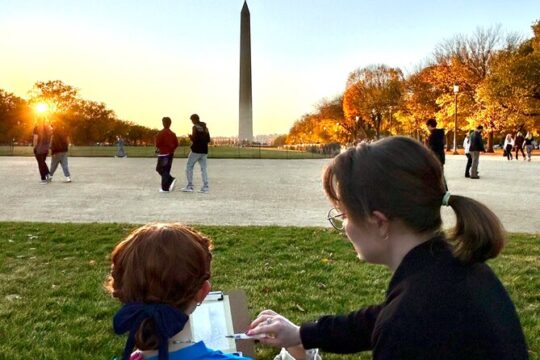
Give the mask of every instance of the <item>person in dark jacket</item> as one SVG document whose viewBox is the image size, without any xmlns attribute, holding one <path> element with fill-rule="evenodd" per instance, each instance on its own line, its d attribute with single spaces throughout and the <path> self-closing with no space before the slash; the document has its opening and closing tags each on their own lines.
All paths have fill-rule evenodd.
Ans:
<svg viewBox="0 0 540 360">
<path fill-rule="evenodd" d="M 49 183 L 50 177 L 49 169 L 46 162 L 46 158 L 49 151 L 52 131 L 51 130 L 50 125 L 47 120 L 43 116 L 33 130 L 33 149 L 36 160 L 38 164 L 39 171 L 41 179 L 41 184 L 45 185 Z"/>
<path fill-rule="evenodd" d="M 430 149 L 434 152 L 443 166 L 445 163 L 445 138 L 444 129 L 437 129 L 437 123 L 435 119 L 429 119 L 426 124 L 430 132 L 430 134 L 427 140 L 427 144 Z"/>
<path fill-rule="evenodd" d="M 204 193 L 208 193 L 209 189 L 207 170 L 208 145 L 210 141 L 210 134 L 205 122 L 201 122 L 198 114 L 192 114 L 190 118 L 193 125 L 192 132 L 189 136 L 192 142 L 190 154 L 189 154 L 186 166 L 186 172 L 187 184 L 184 188 L 180 189 L 185 192 L 194 192 L 193 177 L 193 171 L 194 165 L 198 162 L 201 169 L 201 172 L 203 184 L 199 192 Z"/>
<path fill-rule="evenodd" d="M 360 258 L 370 263 L 383 264 L 393 272 L 384 301 L 379 304 L 368 306 L 347 315 L 329 315 L 298 326 L 273 310 L 265 310 L 251 323 L 247 334 L 258 337 L 261 343 L 273 346 L 315 348 L 328 352 L 344 354 L 371 350 L 374 360 L 398 359 L 403 360 L 431 359 L 490 360 L 528 359 L 528 352 L 526 342 L 514 304 L 497 276 L 485 262 L 499 254 L 505 242 L 505 231 L 497 216 L 484 205 L 468 197 L 450 194 L 444 187 L 442 168 L 437 160 L 422 144 L 411 138 L 397 136 L 352 148 L 337 156 L 326 169 L 323 176 L 323 185 L 326 193 L 335 208 L 329 212 L 328 219 L 333 227 L 345 233 Z M 456 226 L 447 238 L 442 231 L 441 206 L 450 206 L 456 213 Z"/>
<path fill-rule="evenodd" d="M 175 150 L 178 146 L 178 140 L 176 135 L 170 128 L 172 122 L 169 117 L 165 117 L 161 120 L 164 128 L 156 135 L 155 145 L 157 149 L 158 156 L 156 170 L 161 176 L 161 185 L 160 192 L 168 192 L 173 191 L 176 179 L 170 175 Z"/>
<path fill-rule="evenodd" d="M 523 160 L 526 160 L 526 156 L 525 155 L 523 146 L 525 141 L 525 139 L 523 135 L 520 131 L 518 131 L 514 140 L 515 155 L 515 159 L 518 160 L 518 155 L 520 150 L 523 157 Z"/>
<path fill-rule="evenodd" d="M 469 150 L 471 155 L 472 161 L 471 170 L 471 174 L 470 179 L 479 179 L 478 173 L 478 169 L 480 152 L 485 152 L 484 145 L 482 137 L 483 125 L 478 125 L 475 130 L 471 136 L 471 142 Z"/>
<path fill-rule="evenodd" d="M 51 152 L 50 180 L 51 182 L 59 163 L 61 164 L 62 168 L 65 178 L 64 182 L 69 183 L 72 181 L 71 176 L 68 165 L 68 154 L 69 144 L 67 135 L 65 130 L 63 126 L 57 121 L 52 129 Z"/>
</svg>

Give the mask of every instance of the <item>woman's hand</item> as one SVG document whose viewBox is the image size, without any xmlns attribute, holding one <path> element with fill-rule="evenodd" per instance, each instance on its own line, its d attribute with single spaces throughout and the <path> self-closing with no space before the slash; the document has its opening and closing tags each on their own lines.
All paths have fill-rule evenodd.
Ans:
<svg viewBox="0 0 540 360">
<path fill-rule="evenodd" d="M 258 316 L 250 325 L 246 335 L 253 336 L 260 336 L 259 341 L 264 344 L 276 347 L 283 347 L 288 348 L 301 345 L 300 332 L 300 327 L 296 325 L 284 317 L 271 310 L 263 310 Z"/>
</svg>

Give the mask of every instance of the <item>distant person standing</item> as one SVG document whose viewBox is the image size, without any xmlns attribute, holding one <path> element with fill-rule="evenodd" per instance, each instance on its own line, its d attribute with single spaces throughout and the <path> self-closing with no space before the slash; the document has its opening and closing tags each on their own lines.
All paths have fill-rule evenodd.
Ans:
<svg viewBox="0 0 540 360">
<path fill-rule="evenodd" d="M 483 126 L 479 125 L 476 129 L 471 136 L 470 152 L 472 159 L 471 170 L 471 174 L 470 179 L 479 179 L 478 172 L 478 168 L 479 162 L 480 152 L 485 152 L 482 136 Z"/>
<path fill-rule="evenodd" d="M 524 146 L 526 150 L 528 159 L 528 161 L 531 161 L 532 152 L 533 148 L 533 143 L 532 145 L 533 140 L 534 140 L 532 135 L 531 132 L 527 132 L 527 133 L 524 139 Z"/>
<path fill-rule="evenodd" d="M 427 139 L 427 145 L 437 157 L 442 166 L 443 170 L 443 177 L 445 189 L 448 190 L 447 182 L 444 176 L 445 152 L 445 138 L 444 129 L 437 129 L 437 123 L 435 119 L 432 118 L 427 120 L 426 124 L 430 132 L 430 134 Z"/>
<path fill-rule="evenodd" d="M 512 150 L 514 146 L 514 139 L 513 139 L 511 134 L 507 134 L 504 143 L 503 148 L 507 158 L 507 160 L 512 160 L 513 156 L 512 155 Z"/>
<path fill-rule="evenodd" d="M 199 192 L 204 193 L 208 193 L 209 189 L 208 180 L 207 167 L 208 144 L 210 141 L 210 136 L 209 131 L 205 123 L 200 121 L 198 114 L 193 114 L 190 118 L 193 124 L 192 130 L 192 134 L 189 136 L 192 142 L 191 151 L 188 157 L 186 168 L 187 185 L 183 188 L 181 190 L 185 192 L 194 192 L 193 179 L 193 170 L 195 163 L 199 163 L 201 170 L 203 185 Z"/>
<path fill-rule="evenodd" d="M 125 143 L 124 140 L 121 136 L 117 136 L 116 138 L 117 140 L 117 144 L 116 142 L 117 148 L 117 152 L 115 156 L 115 157 L 120 158 L 121 158 L 127 157 L 127 153 L 126 155 L 124 147 Z"/>
<path fill-rule="evenodd" d="M 430 149 L 434 152 L 443 166 L 445 163 L 445 138 L 444 129 L 437 129 L 437 124 L 436 120 L 432 118 L 432 119 L 427 120 L 426 124 L 430 132 L 430 134 L 427 140 L 427 144 Z"/>
<path fill-rule="evenodd" d="M 68 166 L 68 149 L 69 147 L 68 138 L 64 128 L 58 123 L 52 128 L 51 151 L 51 158 L 50 177 L 50 181 L 52 181 L 55 172 L 60 162 L 65 178 L 64 182 L 71 183 L 71 175 Z"/>
<path fill-rule="evenodd" d="M 50 145 L 51 137 L 51 130 L 50 126 L 46 120 L 43 117 L 38 124 L 34 127 L 33 132 L 33 151 L 38 164 L 41 180 L 42 185 L 48 184 L 50 177 L 49 169 L 46 162 L 46 158 L 48 154 Z"/>
<path fill-rule="evenodd" d="M 158 154 L 156 170 L 161 176 L 161 187 L 160 192 L 168 192 L 173 191 L 176 179 L 170 175 L 170 173 L 174 156 L 174 152 L 178 146 L 178 140 L 175 133 L 170 130 L 172 120 L 168 117 L 163 117 L 162 122 L 164 128 L 157 134 L 155 144 Z"/>
<path fill-rule="evenodd" d="M 474 131 L 470 130 L 467 134 L 464 139 L 463 146 L 465 154 L 467 158 L 467 162 L 465 170 L 465 176 L 466 178 L 470 178 L 470 170 L 472 163 L 472 158 L 470 152 L 470 142 L 471 136 Z"/>
<path fill-rule="evenodd" d="M 518 132 L 514 140 L 515 152 L 515 157 L 517 161 L 518 159 L 518 155 L 519 151 L 521 151 L 523 158 L 523 160 L 526 160 L 525 154 L 523 148 L 524 140 L 525 140 L 522 133 L 520 132 Z"/>
</svg>

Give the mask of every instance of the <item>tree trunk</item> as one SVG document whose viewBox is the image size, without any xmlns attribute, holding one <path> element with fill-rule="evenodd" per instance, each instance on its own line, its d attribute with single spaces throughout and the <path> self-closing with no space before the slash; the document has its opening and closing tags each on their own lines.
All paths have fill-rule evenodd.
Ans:
<svg viewBox="0 0 540 360">
<path fill-rule="evenodd" d="M 494 152 L 493 145 L 493 131 L 489 131 L 488 134 L 487 151 L 488 153 L 492 153 Z"/>
</svg>

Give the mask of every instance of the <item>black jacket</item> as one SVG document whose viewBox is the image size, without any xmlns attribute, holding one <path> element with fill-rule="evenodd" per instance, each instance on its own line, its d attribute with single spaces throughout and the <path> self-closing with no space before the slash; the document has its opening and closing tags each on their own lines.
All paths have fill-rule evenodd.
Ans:
<svg viewBox="0 0 540 360">
<path fill-rule="evenodd" d="M 62 130 L 57 128 L 54 128 L 51 143 L 51 152 L 53 155 L 59 153 L 67 152 L 69 146 L 67 137 L 66 133 Z"/>
<path fill-rule="evenodd" d="M 192 134 L 189 136 L 192 142 L 191 149 L 194 153 L 204 154 L 208 154 L 208 144 L 210 141 L 210 136 L 209 131 L 204 122 L 199 122 L 192 127 Z"/>
<path fill-rule="evenodd" d="M 428 140 L 428 145 L 431 150 L 436 154 L 440 161 L 444 166 L 445 162 L 445 146 L 444 129 L 433 129 L 430 133 Z"/>
<path fill-rule="evenodd" d="M 481 132 L 477 131 L 475 131 L 471 134 L 471 138 L 470 151 L 485 151 L 483 142 Z"/>
<path fill-rule="evenodd" d="M 362 309 L 345 316 L 324 316 L 315 323 L 302 324 L 300 331 L 302 343 L 306 349 L 319 348 L 324 351 L 336 353 L 351 353 L 373 349 L 373 359 L 461 359 L 496 360 L 517 359 L 528 359 L 527 349 L 521 326 L 514 306 L 503 286 L 491 269 L 484 263 L 465 265 L 454 258 L 443 238 L 435 238 L 416 247 L 407 254 L 391 279 L 384 303 Z"/>
</svg>

